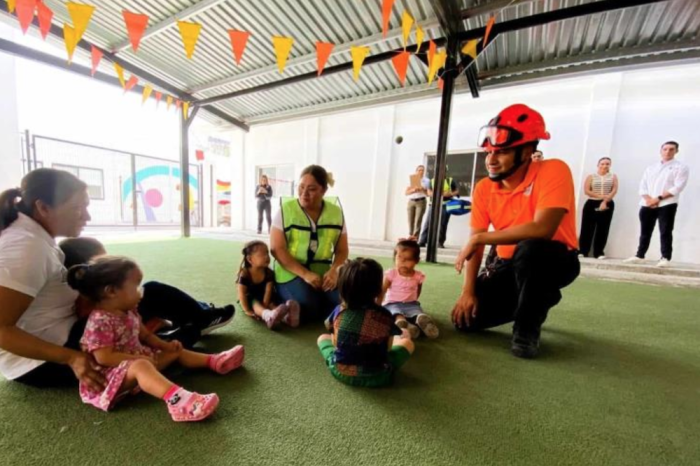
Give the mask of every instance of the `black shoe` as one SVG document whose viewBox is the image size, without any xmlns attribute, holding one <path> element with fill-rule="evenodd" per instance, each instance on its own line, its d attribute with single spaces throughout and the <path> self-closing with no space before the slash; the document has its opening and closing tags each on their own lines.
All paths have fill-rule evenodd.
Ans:
<svg viewBox="0 0 700 466">
<path fill-rule="evenodd" d="M 185 348 L 190 349 L 197 343 L 201 336 L 201 330 L 192 324 L 186 324 L 180 327 L 169 327 L 159 330 L 156 334 L 158 337 L 166 341 L 171 341 L 175 340 L 180 341 Z"/>
<path fill-rule="evenodd" d="M 512 354 L 517 357 L 527 359 L 531 359 L 536 358 L 539 352 L 540 334 L 539 330 L 531 332 L 525 332 L 514 329 L 511 350 Z"/>
<path fill-rule="evenodd" d="M 418 243 L 418 245 L 421 249 L 422 248 L 426 247 L 426 243 Z"/>
<path fill-rule="evenodd" d="M 446 248 L 444 244 L 442 243 L 438 245 L 439 250 L 440 249 L 444 249 Z"/>
<path fill-rule="evenodd" d="M 201 333 L 202 335 L 206 335 L 217 329 L 226 325 L 233 319 L 235 312 L 235 307 L 232 305 L 227 305 L 223 307 L 212 307 L 208 310 L 202 312 L 206 314 L 206 323 L 202 326 Z"/>
</svg>

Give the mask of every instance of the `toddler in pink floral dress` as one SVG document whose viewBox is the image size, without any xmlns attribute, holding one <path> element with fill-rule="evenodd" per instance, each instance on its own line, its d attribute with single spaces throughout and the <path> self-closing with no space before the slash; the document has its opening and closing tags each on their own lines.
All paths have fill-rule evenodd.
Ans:
<svg viewBox="0 0 700 466">
<path fill-rule="evenodd" d="M 83 401 L 105 411 L 109 410 L 122 396 L 142 390 L 165 401 L 173 421 L 197 421 L 208 418 L 216 409 L 220 400 L 216 394 L 203 395 L 188 391 L 170 381 L 160 373 L 164 369 L 176 361 L 186 368 L 208 368 L 220 374 L 225 374 L 241 366 L 244 358 L 244 347 L 239 345 L 227 351 L 211 355 L 185 350 L 179 341 L 165 342 L 144 327 L 136 308 L 141 298 L 140 287 L 142 273 L 137 264 L 127 258 L 112 256 L 102 256 L 87 264 L 72 266 L 68 274 L 68 284 L 97 305 L 90 315 L 81 342 L 82 350 L 91 354 L 99 365 L 106 382 L 103 390 L 99 391 L 81 382 L 80 394 Z"/>
</svg>

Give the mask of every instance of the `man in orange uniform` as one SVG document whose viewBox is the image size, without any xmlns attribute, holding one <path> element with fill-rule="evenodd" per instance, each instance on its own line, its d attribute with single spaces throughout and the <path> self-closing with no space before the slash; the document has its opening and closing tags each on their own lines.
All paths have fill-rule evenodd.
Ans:
<svg viewBox="0 0 700 466">
<path fill-rule="evenodd" d="M 470 240 L 462 249 L 454 265 L 460 274 L 466 262 L 466 274 L 462 292 L 452 312 L 453 323 L 460 330 L 475 331 L 497 326 L 514 321 L 511 351 L 516 357 L 535 358 L 539 352 L 540 331 L 550 309 L 561 300 L 561 289 L 573 282 L 580 272 L 575 221 L 574 185 L 570 169 L 562 160 L 552 159 L 532 163 L 531 157 L 541 139 L 550 139 L 542 115 L 521 103 L 505 109 L 480 131 L 479 145 L 487 151 L 486 162 L 489 177 L 479 182 L 473 195 Z M 496 245 L 497 257 L 479 274 L 485 245 Z"/>
</svg>

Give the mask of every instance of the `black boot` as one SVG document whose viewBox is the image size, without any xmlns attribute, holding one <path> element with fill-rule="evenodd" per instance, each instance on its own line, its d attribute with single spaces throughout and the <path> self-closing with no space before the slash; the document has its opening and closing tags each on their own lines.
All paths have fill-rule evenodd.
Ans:
<svg viewBox="0 0 700 466">
<path fill-rule="evenodd" d="M 513 355 L 520 358 L 529 359 L 536 358 L 539 352 L 540 336 L 540 329 L 530 331 L 526 331 L 514 328 L 512 342 L 511 351 Z"/>
</svg>

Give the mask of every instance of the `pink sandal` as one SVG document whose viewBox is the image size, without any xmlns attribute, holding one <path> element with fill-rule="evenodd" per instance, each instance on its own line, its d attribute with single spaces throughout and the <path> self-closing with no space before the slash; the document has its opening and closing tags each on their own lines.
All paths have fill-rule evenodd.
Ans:
<svg viewBox="0 0 700 466">
<path fill-rule="evenodd" d="M 203 395 L 196 393 L 192 393 L 188 400 L 180 404 L 173 406 L 168 406 L 169 412 L 174 422 L 193 422 L 205 419 L 214 413 L 219 403 L 219 398 L 217 394 L 211 394 Z"/>
<path fill-rule="evenodd" d="M 226 374 L 238 368 L 242 365 L 245 355 L 245 351 L 244 346 L 238 345 L 227 351 L 211 356 L 210 367 L 211 369 L 220 374 Z"/>
</svg>

